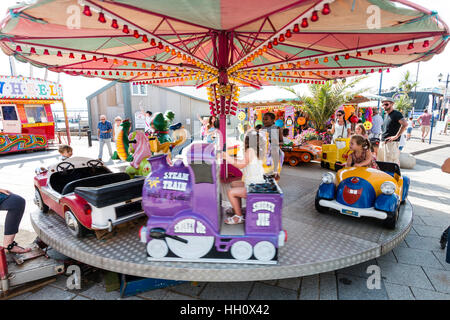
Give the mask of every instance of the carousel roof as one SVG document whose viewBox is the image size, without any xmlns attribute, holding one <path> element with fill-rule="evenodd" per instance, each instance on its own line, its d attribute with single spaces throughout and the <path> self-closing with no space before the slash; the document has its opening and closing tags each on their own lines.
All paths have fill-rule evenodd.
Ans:
<svg viewBox="0 0 450 320">
<path fill-rule="evenodd" d="M 32 4 L 24 4 L 11 8 L 1 24 L 0 45 L 5 53 L 38 66 L 45 67 L 52 71 L 111 80 L 150 83 L 162 86 L 192 85 L 198 87 L 225 79 L 230 82 L 259 88 L 268 85 L 292 85 L 303 82 L 310 83 L 374 72 L 380 72 L 409 63 L 429 59 L 444 49 L 448 41 L 449 29 L 436 13 L 404 0 L 228 0 L 152 1 L 126 0 L 39 0 Z"/>
</svg>

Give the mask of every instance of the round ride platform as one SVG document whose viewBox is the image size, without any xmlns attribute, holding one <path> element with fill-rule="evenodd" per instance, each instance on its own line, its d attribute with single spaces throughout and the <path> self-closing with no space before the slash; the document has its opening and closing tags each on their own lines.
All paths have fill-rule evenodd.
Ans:
<svg viewBox="0 0 450 320">
<path fill-rule="evenodd" d="M 317 212 L 314 207 L 314 197 L 319 184 L 318 174 L 314 172 L 315 164 L 310 164 L 304 170 L 297 168 L 283 168 L 280 185 L 284 193 L 283 227 L 288 233 L 288 240 L 284 247 L 280 248 L 278 265 L 268 265 L 195 262 L 147 262 L 146 247 L 144 243 L 139 242 L 138 233 L 140 225 L 119 232 L 107 240 L 100 240 L 92 236 L 78 240 L 70 234 L 62 218 L 55 213 L 46 214 L 36 211 L 31 214 L 31 222 L 36 232 L 41 239 L 56 250 L 76 260 L 102 269 L 135 276 L 176 280 L 215 282 L 256 281 L 297 277 L 327 272 L 358 264 L 386 254 L 404 239 L 412 227 L 413 213 L 412 207 L 408 200 L 401 208 L 400 215 L 395 231 L 386 229 L 382 226 L 382 221 L 368 218 L 357 218 L 333 213 L 323 214 Z M 141 220 L 144 225 L 147 218 Z"/>
</svg>

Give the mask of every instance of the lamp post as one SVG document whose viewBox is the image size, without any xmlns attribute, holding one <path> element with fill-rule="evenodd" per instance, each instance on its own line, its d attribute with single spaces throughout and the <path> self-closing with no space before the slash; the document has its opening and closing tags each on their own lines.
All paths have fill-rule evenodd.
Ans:
<svg viewBox="0 0 450 320">
<path fill-rule="evenodd" d="M 448 85 L 450 81 L 449 78 L 450 74 L 448 72 L 447 74 L 447 78 L 445 82 L 445 88 L 443 102 L 443 107 L 444 105 L 443 112 L 444 114 L 445 112 L 445 108 L 447 105 L 447 95 Z M 443 81 L 443 75 L 441 72 L 438 76 L 438 78 L 439 82 Z M 444 132 L 446 135 L 447 129 L 447 123 L 445 123 L 444 126 Z M 445 117 L 443 113 L 443 120 L 445 121 Z"/>
</svg>

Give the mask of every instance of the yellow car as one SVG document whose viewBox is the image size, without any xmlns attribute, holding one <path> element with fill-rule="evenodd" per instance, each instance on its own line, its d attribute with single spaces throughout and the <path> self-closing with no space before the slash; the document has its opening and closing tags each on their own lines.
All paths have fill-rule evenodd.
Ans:
<svg viewBox="0 0 450 320">
<path fill-rule="evenodd" d="M 352 151 L 350 150 L 349 146 L 350 138 L 338 138 L 334 141 L 338 143 L 322 145 L 322 154 L 321 167 L 323 168 L 330 169 L 336 171 L 344 167 L 348 157 Z M 338 149 L 338 144 L 343 147 L 339 148 Z"/>
</svg>

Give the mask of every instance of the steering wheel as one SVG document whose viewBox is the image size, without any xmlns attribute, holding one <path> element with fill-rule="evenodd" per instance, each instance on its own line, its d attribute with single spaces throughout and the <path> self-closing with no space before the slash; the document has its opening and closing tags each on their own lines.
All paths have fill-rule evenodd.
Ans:
<svg viewBox="0 0 450 320">
<path fill-rule="evenodd" d="M 102 161 L 94 159 L 95 160 L 90 160 L 86 162 L 87 166 L 95 169 L 98 168 L 103 167 L 103 165 Z"/>
<path fill-rule="evenodd" d="M 90 160 L 86 163 L 89 168 L 91 168 L 94 173 L 97 169 L 104 167 L 102 161 L 94 159 L 95 160 Z"/>
<path fill-rule="evenodd" d="M 58 164 L 56 168 L 56 171 L 63 174 L 64 175 L 68 175 L 73 174 L 75 170 L 75 166 L 71 163 L 69 162 L 62 162 Z"/>
</svg>

